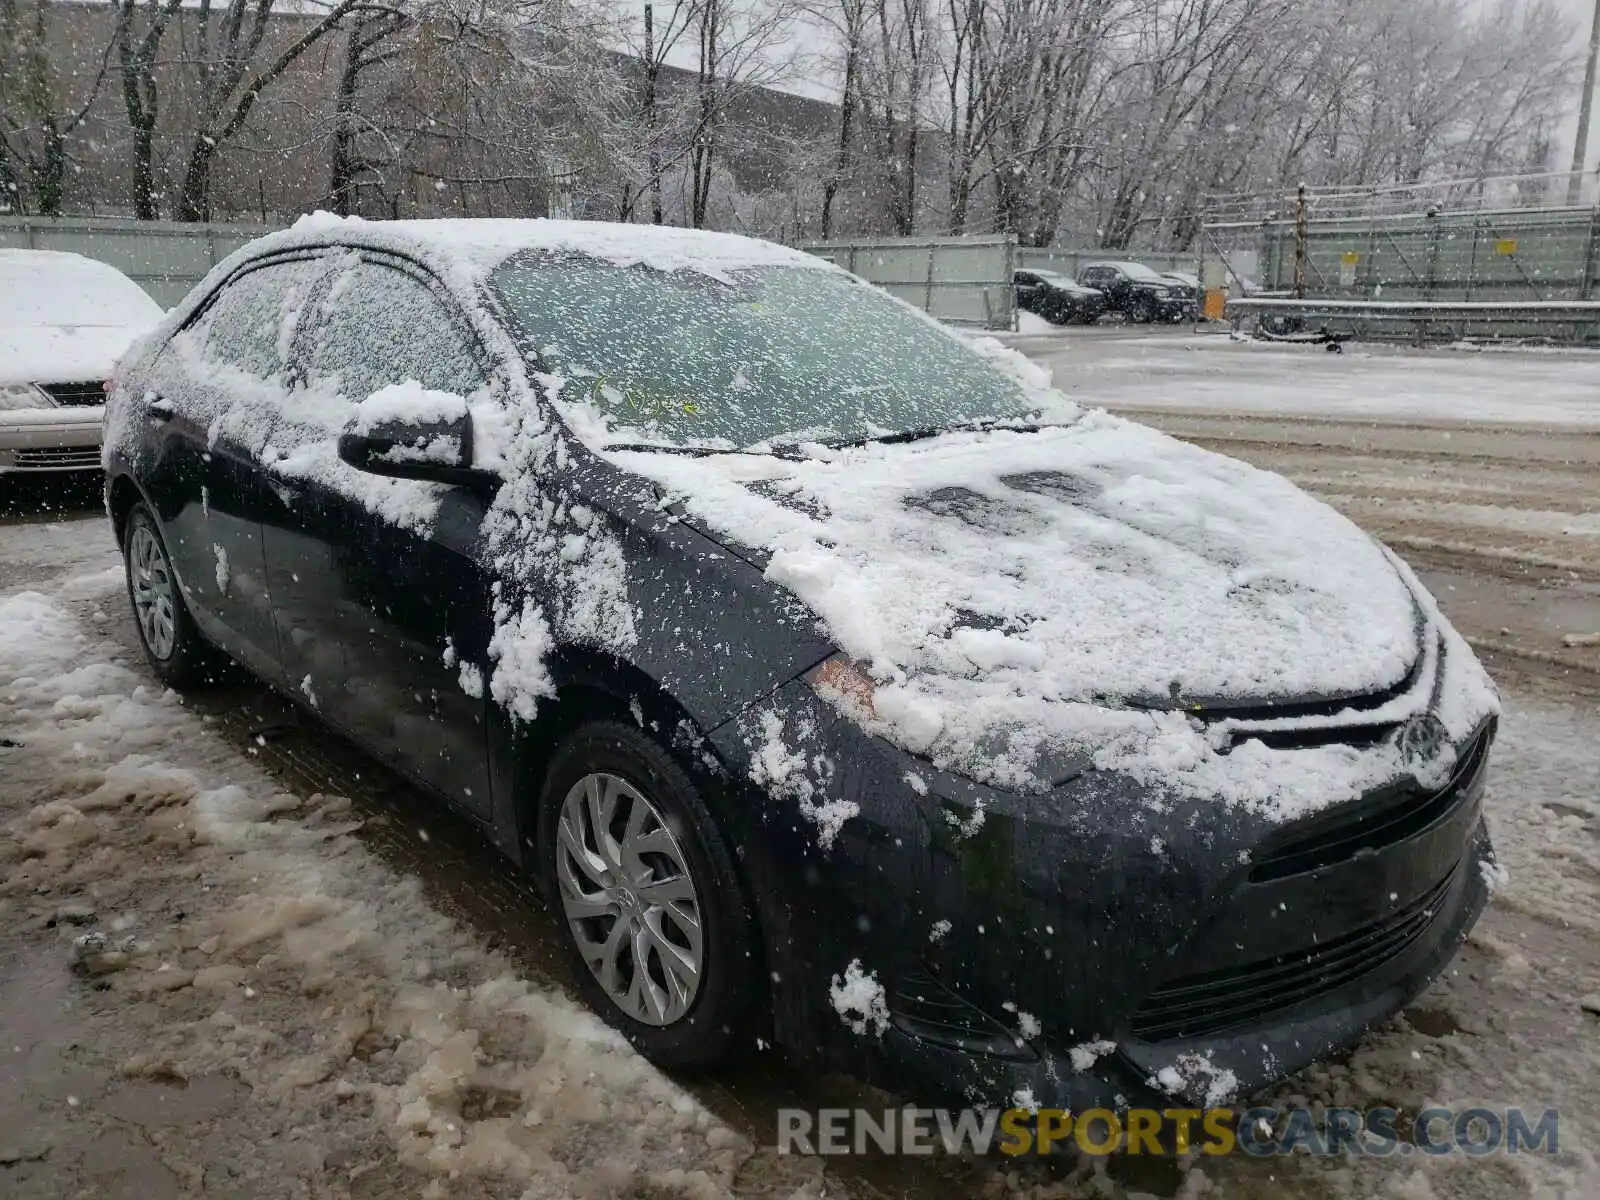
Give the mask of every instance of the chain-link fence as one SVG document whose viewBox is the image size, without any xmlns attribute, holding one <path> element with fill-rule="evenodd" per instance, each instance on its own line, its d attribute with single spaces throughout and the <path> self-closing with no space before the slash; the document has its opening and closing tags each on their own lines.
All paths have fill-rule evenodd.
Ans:
<svg viewBox="0 0 1600 1200">
<path fill-rule="evenodd" d="M 1469 305 L 1476 334 L 1524 337 L 1553 319 L 1552 302 L 1577 303 L 1600 300 L 1600 211 L 1591 203 L 1568 204 L 1568 198 L 1595 199 L 1591 177 L 1543 175 L 1319 192 L 1313 189 L 1248 197 L 1213 197 L 1201 237 L 1202 278 L 1207 287 L 1226 288 L 1230 296 L 1289 297 L 1372 306 L 1403 304 Z M 1548 330 L 1553 336 L 1572 337 L 1571 331 Z"/>
</svg>

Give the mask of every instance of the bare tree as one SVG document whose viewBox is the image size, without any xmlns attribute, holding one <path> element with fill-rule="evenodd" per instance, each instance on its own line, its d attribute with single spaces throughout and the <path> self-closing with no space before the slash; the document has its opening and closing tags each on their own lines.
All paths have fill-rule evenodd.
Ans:
<svg viewBox="0 0 1600 1200">
<path fill-rule="evenodd" d="M 121 80 L 121 88 L 130 131 L 131 182 L 134 213 L 140 220 L 155 220 L 160 216 L 154 165 L 154 135 L 159 112 L 159 92 L 156 79 L 157 56 L 164 36 L 182 0 L 116 0 L 118 8 L 114 37 Z"/>
<path fill-rule="evenodd" d="M 8 206 L 49 216 L 60 215 L 65 202 L 71 158 L 70 140 L 89 114 L 105 80 L 111 47 L 109 39 L 101 52 L 99 68 L 87 86 L 67 101 L 61 97 L 61 79 L 50 54 L 51 0 L 0 0 L 0 211 Z"/>
<path fill-rule="evenodd" d="M 362 9 L 352 15 L 334 101 L 333 129 L 329 168 L 328 202 L 333 211 L 343 214 L 351 213 L 362 176 L 383 166 L 385 161 L 364 157 L 358 150 L 362 121 L 357 100 L 365 78 L 384 64 L 405 56 L 412 47 L 399 41 L 398 35 L 412 25 L 409 15 L 396 9 Z"/>
</svg>

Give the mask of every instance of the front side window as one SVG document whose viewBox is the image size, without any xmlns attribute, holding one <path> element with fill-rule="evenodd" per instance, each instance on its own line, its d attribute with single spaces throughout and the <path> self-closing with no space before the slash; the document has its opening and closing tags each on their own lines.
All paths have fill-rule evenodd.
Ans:
<svg viewBox="0 0 1600 1200">
<path fill-rule="evenodd" d="M 589 402 L 612 422 L 616 441 L 643 440 L 724 449 L 794 440 L 853 441 L 1022 414 L 1030 408 L 1018 385 L 983 361 L 957 338 L 870 286 L 834 271 L 775 265 L 737 270 L 718 276 L 530 252 L 503 263 L 490 279 L 529 355 L 542 370 L 563 378 L 560 400 Z"/>
<path fill-rule="evenodd" d="M 232 278 L 187 331 L 203 358 L 226 364 L 263 379 L 280 375 L 302 301 L 326 268 L 321 259 L 299 259 L 271 263 Z"/>
<path fill-rule="evenodd" d="M 486 383 L 486 373 L 473 349 L 473 342 L 449 309 L 424 282 L 403 270 L 366 261 L 354 261 L 334 277 L 324 295 L 312 305 L 317 311 L 307 361 L 308 381 L 317 392 L 336 394 L 355 404 L 386 386 L 416 380 L 425 388 L 467 396 Z"/>
</svg>

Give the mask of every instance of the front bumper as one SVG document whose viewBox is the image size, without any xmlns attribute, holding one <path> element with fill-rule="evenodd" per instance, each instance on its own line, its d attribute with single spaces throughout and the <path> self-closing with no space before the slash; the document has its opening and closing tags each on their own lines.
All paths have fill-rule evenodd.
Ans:
<svg viewBox="0 0 1600 1200">
<path fill-rule="evenodd" d="M 103 406 L 13 410 L 0 412 L 0 474 L 99 469 L 102 434 Z"/>
<path fill-rule="evenodd" d="M 1481 861 L 1493 860 L 1480 810 L 1493 718 L 1458 746 L 1464 772 L 1431 795 L 1407 780 L 1293 826 L 1204 801 L 1153 806 L 1147 788 L 1112 772 L 1087 771 L 1039 797 L 1003 793 L 946 773 L 869 735 L 797 682 L 779 690 L 762 708 L 781 714 L 788 752 L 814 767 L 805 804 L 845 803 L 859 810 L 824 850 L 812 822 L 782 797 L 748 788 L 740 839 L 752 878 L 780 880 L 781 898 L 758 900 L 774 955 L 776 1032 L 783 1043 L 927 1104 L 1007 1106 L 1023 1095 L 1040 1106 L 1070 1108 L 1188 1102 L 1252 1091 L 1329 1054 L 1400 1008 L 1445 966 L 1486 903 Z M 883 985 L 886 1020 L 873 1036 L 853 1033 L 835 1010 L 829 984 L 856 960 Z M 748 762 L 751 731 L 733 723 L 711 734 L 724 763 Z"/>
</svg>

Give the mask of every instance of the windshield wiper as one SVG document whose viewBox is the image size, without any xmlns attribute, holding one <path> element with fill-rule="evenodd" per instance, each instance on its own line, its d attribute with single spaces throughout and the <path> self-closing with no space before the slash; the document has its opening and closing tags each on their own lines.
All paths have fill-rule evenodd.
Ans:
<svg viewBox="0 0 1600 1200">
<path fill-rule="evenodd" d="M 845 440 L 830 441 L 825 444 L 833 448 L 857 447 L 871 443 L 892 444 L 915 442 L 954 432 L 985 432 L 996 429 L 1027 433 L 1037 432 L 1049 426 L 1036 422 L 1019 422 L 1013 417 L 987 417 L 947 424 L 922 427 Z"/>
<path fill-rule="evenodd" d="M 735 450 L 703 446 L 682 445 L 667 443 L 615 443 L 603 445 L 603 450 L 610 451 L 654 452 L 702 457 L 720 454 L 736 453 Z"/>
</svg>

